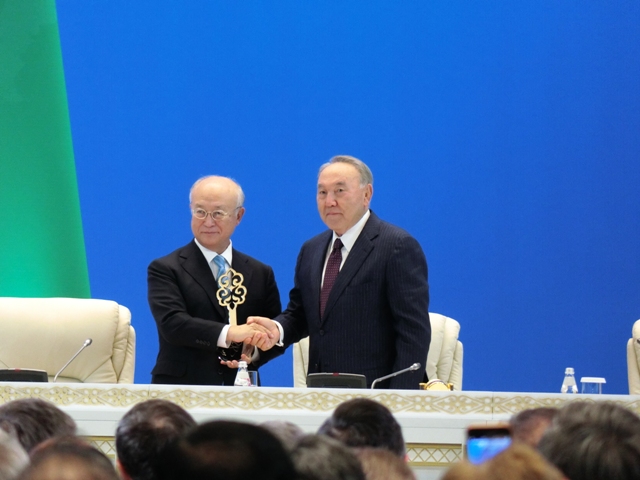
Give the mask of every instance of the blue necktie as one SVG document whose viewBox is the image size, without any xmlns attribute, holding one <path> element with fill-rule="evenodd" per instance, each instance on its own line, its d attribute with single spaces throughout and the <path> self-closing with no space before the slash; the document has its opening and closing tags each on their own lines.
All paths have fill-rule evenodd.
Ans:
<svg viewBox="0 0 640 480">
<path fill-rule="evenodd" d="M 223 256 L 219 255 L 218 255 L 213 258 L 213 262 L 215 263 L 218 268 L 216 279 L 218 281 L 221 276 L 225 273 L 227 269 L 227 265 L 226 261 Z"/>
</svg>

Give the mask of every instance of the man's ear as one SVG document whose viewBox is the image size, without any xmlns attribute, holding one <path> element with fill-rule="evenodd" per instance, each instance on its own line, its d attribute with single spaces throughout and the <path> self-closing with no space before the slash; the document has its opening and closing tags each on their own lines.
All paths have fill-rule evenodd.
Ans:
<svg viewBox="0 0 640 480">
<path fill-rule="evenodd" d="M 236 225 L 239 224 L 244 215 L 245 211 L 246 211 L 244 207 L 240 207 L 238 210 L 236 218 L 237 223 L 236 224 Z"/>
<path fill-rule="evenodd" d="M 367 208 L 368 207 L 371 201 L 373 193 L 373 188 L 372 184 L 368 184 L 365 188 L 365 200 L 367 204 Z"/>
<path fill-rule="evenodd" d="M 116 467 L 122 479 L 123 480 L 131 480 L 131 478 L 126 471 L 119 460 L 120 459 L 116 459 Z"/>
</svg>

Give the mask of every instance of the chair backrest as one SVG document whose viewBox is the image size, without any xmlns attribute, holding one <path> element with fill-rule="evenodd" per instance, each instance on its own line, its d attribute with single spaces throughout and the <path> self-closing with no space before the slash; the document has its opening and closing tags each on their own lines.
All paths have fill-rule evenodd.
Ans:
<svg viewBox="0 0 640 480">
<path fill-rule="evenodd" d="M 28 298 L 0 297 L 0 368 L 15 368 L 45 370 L 51 382 L 55 375 L 82 346 L 88 337 L 93 341 L 58 377 L 57 382 L 110 383 L 133 383 L 135 364 L 135 332 L 131 324 L 131 314 L 129 310 L 113 301 L 93 299 L 59 298 Z"/>
<path fill-rule="evenodd" d="M 640 320 L 637 320 L 632 327 L 632 338 L 629 339 L 627 343 L 627 361 L 628 373 L 629 393 L 633 395 L 640 395 Z"/>
<path fill-rule="evenodd" d="M 449 317 L 439 314 L 430 312 L 431 332 L 431 339 L 430 346 L 427 358 L 426 368 L 427 376 L 430 380 L 439 379 L 447 383 L 453 384 L 455 390 L 462 390 L 462 382 L 463 348 L 462 344 L 458 339 L 460 328 L 460 323 Z"/>
<path fill-rule="evenodd" d="M 426 360 L 426 370 L 428 378 L 432 380 L 437 378 L 447 383 L 452 383 L 455 390 L 462 390 L 463 366 L 463 346 L 458 337 L 461 325 L 454 319 L 435 313 L 430 313 L 431 326 L 432 334 L 428 356 Z M 308 336 L 292 346 L 293 354 L 293 367 L 294 387 L 306 387 L 306 377 L 308 369 Z"/>
</svg>

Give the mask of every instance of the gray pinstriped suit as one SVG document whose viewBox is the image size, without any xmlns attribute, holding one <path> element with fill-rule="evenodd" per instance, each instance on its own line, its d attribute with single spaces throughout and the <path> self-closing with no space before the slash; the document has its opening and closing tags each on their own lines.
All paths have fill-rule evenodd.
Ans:
<svg viewBox="0 0 640 480">
<path fill-rule="evenodd" d="M 377 384 L 377 388 L 414 389 L 424 378 L 424 369 L 431 337 L 431 331 L 428 313 L 429 297 L 426 259 L 418 242 L 405 231 L 381 220 L 372 211 L 370 217 L 348 256 L 337 278 L 328 300 L 324 316 L 320 320 L 319 303 L 321 278 L 326 254 L 333 233 L 329 230 L 305 242 L 297 259 L 294 284 L 286 311 L 276 318 L 283 326 L 285 347 L 309 335 L 309 373 L 325 372 L 357 373 L 366 375 L 368 386 L 375 379 L 420 362 L 423 368 Z"/>
</svg>

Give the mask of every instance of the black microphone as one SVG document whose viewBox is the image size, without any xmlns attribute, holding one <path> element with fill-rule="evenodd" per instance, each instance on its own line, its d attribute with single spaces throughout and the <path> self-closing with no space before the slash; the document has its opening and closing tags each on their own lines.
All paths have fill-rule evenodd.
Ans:
<svg viewBox="0 0 640 480">
<path fill-rule="evenodd" d="M 405 373 L 410 371 L 414 371 L 418 370 L 421 366 L 421 364 L 419 363 L 415 363 L 410 366 L 406 368 L 385 376 L 376 379 L 372 382 L 371 389 L 374 389 L 376 384 L 380 381 L 383 381 Z"/>
<path fill-rule="evenodd" d="M 87 338 L 82 346 L 73 356 L 56 374 L 54 378 L 53 383 L 55 383 L 60 373 L 62 373 L 73 360 L 87 347 L 92 344 L 92 340 L 91 338 Z"/>
</svg>

